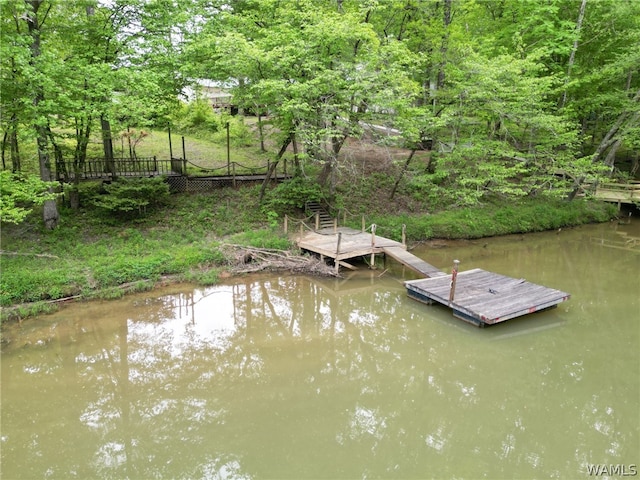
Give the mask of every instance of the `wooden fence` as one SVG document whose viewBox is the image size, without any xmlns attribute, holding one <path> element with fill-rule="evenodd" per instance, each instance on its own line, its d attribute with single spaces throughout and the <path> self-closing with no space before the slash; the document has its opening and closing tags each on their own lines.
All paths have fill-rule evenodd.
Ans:
<svg viewBox="0 0 640 480">
<path fill-rule="evenodd" d="M 70 161 L 56 164 L 55 178 L 62 182 L 71 182 L 75 180 L 113 180 L 118 177 L 135 178 L 165 176 L 172 189 L 176 191 L 206 191 L 216 188 L 231 186 L 235 187 L 239 183 L 254 183 L 264 181 L 272 165 L 269 161 L 263 166 L 246 166 L 232 161 L 222 166 L 214 168 L 205 168 L 180 158 L 164 159 L 158 159 L 154 157 L 140 157 L 138 158 L 116 158 L 109 160 L 102 158 L 88 159 L 80 165 Z M 287 172 L 287 161 L 283 160 L 281 169 L 274 169 L 270 179 L 276 182 L 292 177 Z M 186 169 L 189 164 L 189 173 Z"/>
<path fill-rule="evenodd" d="M 75 180 L 113 179 L 117 177 L 148 177 L 164 175 L 180 175 L 186 172 L 186 162 L 181 159 L 162 160 L 155 157 L 121 158 L 115 158 L 111 160 L 100 158 L 88 159 L 80 164 L 73 161 L 66 161 L 62 164 L 56 164 L 56 180 L 68 182 Z"/>
</svg>

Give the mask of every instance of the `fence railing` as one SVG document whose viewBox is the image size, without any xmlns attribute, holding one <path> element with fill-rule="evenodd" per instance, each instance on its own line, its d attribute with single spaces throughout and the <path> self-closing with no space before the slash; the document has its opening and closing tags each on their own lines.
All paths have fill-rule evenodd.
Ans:
<svg viewBox="0 0 640 480">
<path fill-rule="evenodd" d="M 80 163 L 72 161 L 58 162 L 55 166 L 55 178 L 60 181 L 102 179 L 112 179 L 118 177 L 145 177 L 165 175 L 172 176 L 189 175 L 195 177 L 228 177 L 232 179 L 241 176 L 251 175 L 256 176 L 267 174 L 271 166 L 271 162 L 261 166 L 248 166 L 235 162 L 230 162 L 222 166 L 206 168 L 195 164 L 190 161 L 181 158 L 161 159 L 155 157 L 122 158 L 107 159 L 103 158 L 92 158 Z M 274 179 L 281 175 L 287 176 L 287 163 L 285 159 L 273 172 Z"/>
<path fill-rule="evenodd" d="M 96 179 L 120 177 L 142 177 L 173 174 L 182 174 L 185 169 L 184 161 L 180 159 L 162 160 L 155 157 L 139 157 L 137 158 L 118 158 L 110 159 L 98 158 L 88 159 L 81 163 L 70 161 L 66 161 L 62 164 L 56 164 L 56 178 L 59 180 L 70 180 L 78 177 L 81 179 Z"/>
</svg>

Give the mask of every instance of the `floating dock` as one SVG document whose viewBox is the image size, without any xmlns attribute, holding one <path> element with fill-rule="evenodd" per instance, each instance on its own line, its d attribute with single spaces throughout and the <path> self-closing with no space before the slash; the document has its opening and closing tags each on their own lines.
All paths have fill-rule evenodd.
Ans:
<svg viewBox="0 0 640 480">
<path fill-rule="evenodd" d="M 518 279 L 479 269 L 458 272 L 454 287 L 451 275 L 409 281 L 405 282 L 408 296 L 419 301 L 429 304 L 436 302 L 451 308 L 456 317 L 481 327 L 498 323 L 517 317 L 554 307 L 570 298 L 568 293 L 532 283 L 522 279 Z M 451 300 L 451 289 L 455 289 Z"/>
<path fill-rule="evenodd" d="M 457 262 L 453 274 L 448 274 L 407 251 L 405 244 L 375 235 L 375 227 L 372 233 L 363 232 L 345 227 L 337 227 L 299 233 L 297 241 L 299 248 L 334 259 L 336 271 L 342 266 L 351 269 L 355 268 L 345 260 L 371 255 L 371 264 L 373 268 L 375 254 L 385 254 L 426 278 L 404 282 L 409 297 L 427 304 L 439 303 L 452 309 L 454 316 L 480 327 L 496 324 L 507 320 L 554 307 L 570 298 L 568 293 L 531 283 L 523 279 L 518 279 L 479 269 L 457 272 Z"/>
</svg>

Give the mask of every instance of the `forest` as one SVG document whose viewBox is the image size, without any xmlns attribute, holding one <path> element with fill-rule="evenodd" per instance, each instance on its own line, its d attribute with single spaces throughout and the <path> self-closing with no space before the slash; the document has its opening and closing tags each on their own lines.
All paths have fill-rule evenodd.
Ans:
<svg viewBox="0 0 640 480">
<path fill-rule="evenodd" d="M 1 4 L 2 34 L 0 45 L 3 221 L 20 222 L 28 204 L 41 204 L 45 226 L 53 230 L 60 221 L 52 173 L 58 164 L 70 160 L 79 167 L 91 156 L 113 159 L 116 134 L 132 128 L 163 129 L 184 119 L 185 92 L 210 81 L 229 91 L 238 110 L 259 115 L 260 132 L 271 144 L 273 165 L 287 149 L 295 150 L 296 175 L 312 179 L 330 196 L 344 168 L 341 152 L 347 140 L 365 138 L 381 146 L 400 146 L 410 152 L 402 166 L 410 170 L 414 152 L 430 152 L 425 167 L 404 178 L 402 186 L 414 195 L 442 199 L 458 206 L 473 205 L 492 195 L 513 198 L 547 195 L 571 199 L 585 183 L 608 177 L 628 179 L 637 174 L 640 140 L 640 2 L 633 0 L 30 0 L 3 0 Z M 200 128 L 220 129 L 220 122 L 200 120 Z"/>
</svg>

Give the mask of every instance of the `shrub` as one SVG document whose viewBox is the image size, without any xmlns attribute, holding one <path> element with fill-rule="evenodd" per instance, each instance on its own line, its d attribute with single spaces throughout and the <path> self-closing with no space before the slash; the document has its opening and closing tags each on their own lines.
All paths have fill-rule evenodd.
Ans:
<svg viewBox="0 0 640 480">
<path fill-rule="evenodd" d="M 323 199 L 324 195 L 321 186 L 316 182 L 306 178 L 301 177 L 297 177 L 282 183 L 267 193 L 262 209 L 265 214 L 271 211 L 277 212 L 279 214 L 289 213 L 297 209 L 303 208 L 306 202 L 311 201 L 319 201 Z"/>
<path fill-rule="evenodd" d="M 162 177 L 151 178 L 119 179 L 113 183 L 105 185 L 106 195 L 101 195 L 93 199 L 93 204 L 113 214 L 127 214 L 136 213 L 140 215 L 146 213 L 148 207 L 154 207 L 165 203 L 169 196 L 169 187 Z"/>
<path fill-rule="evenodd" d="M 2 170 L 0 173 L 0 217 L 3 222 L 17 224 L 21 223 L 33 209 L 34 205 L 42 205 L 45 201 L 54 199 L 58 196 L 50 190 L 58 184 L 51 182 L 44 182 L 34 175 L 19 173 L 13 173 L 7 170 Z"/>
<path fill-rule="evenodd" d="M 180 130 L 187 132 L 197 133 L 199 131 L 216 132 L 220 130 L 221 126 L 218 115 L 216 115 L 212 108 L 206 100 L 197 100 L 187 104 L 183 104 L 181 108 L 174 117 Z"/>
</svg>

